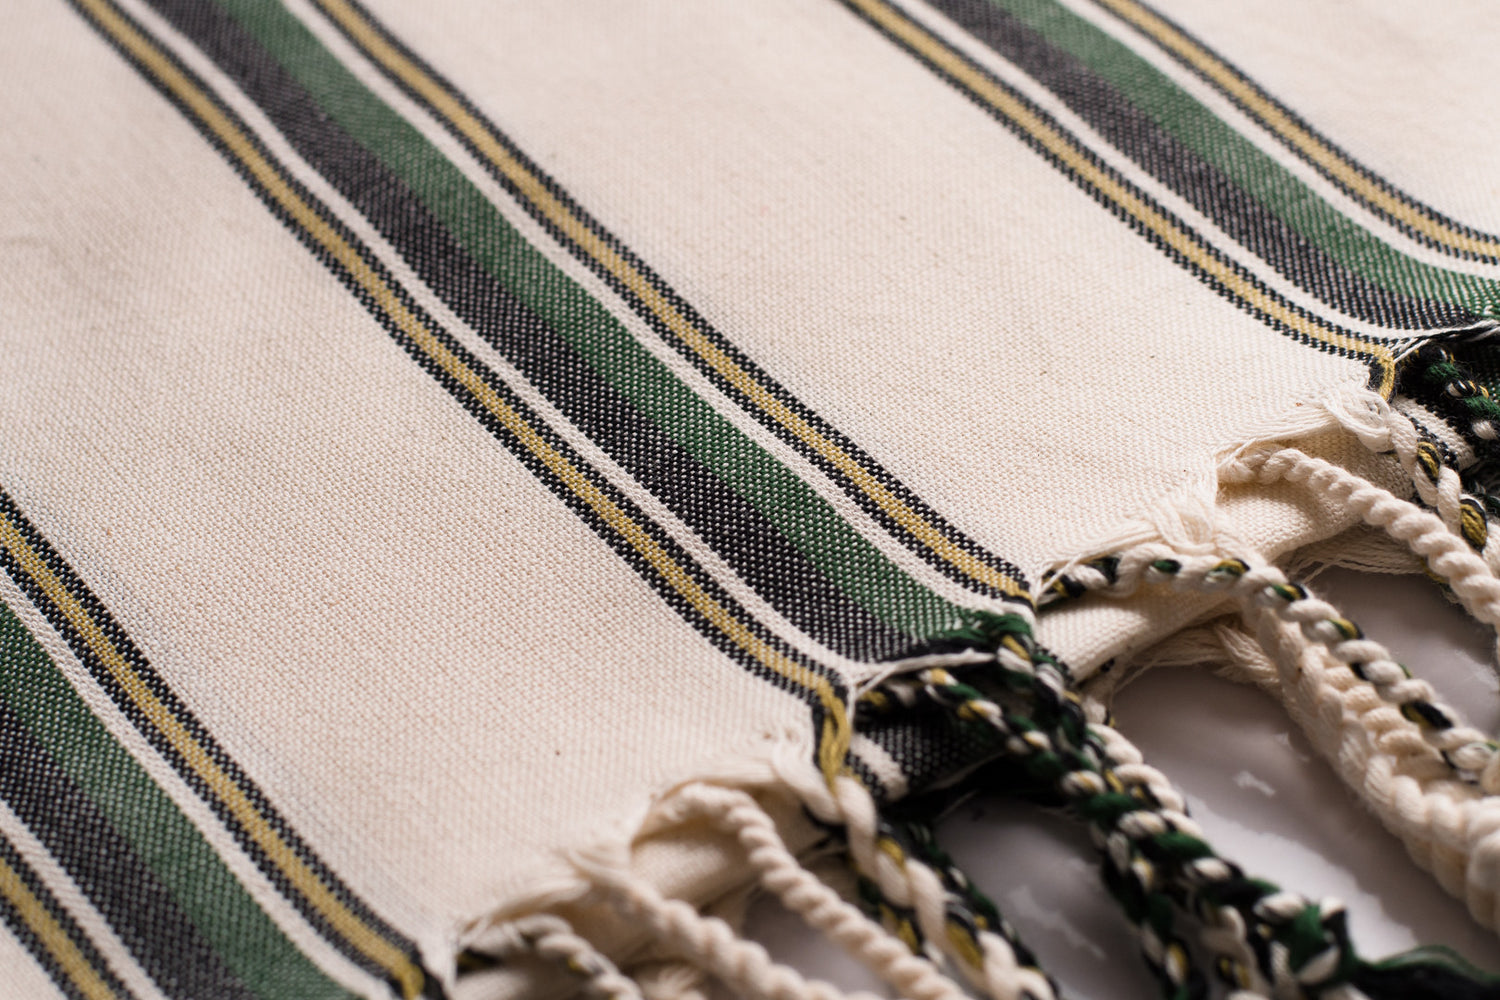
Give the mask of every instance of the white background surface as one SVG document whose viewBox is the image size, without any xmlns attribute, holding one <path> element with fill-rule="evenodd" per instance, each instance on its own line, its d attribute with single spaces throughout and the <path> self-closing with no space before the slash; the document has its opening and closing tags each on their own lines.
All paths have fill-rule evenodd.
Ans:
<svg viewBox="0 0 1500 1000">
<path fill-rule="evenodd" d="M 1312 897 L 1335 896 L 1347 903 L 1356 944 L 1372 959 L 1421 944 L 1446 944 L 1487 970 L 1500 972 L 1500 943 L 1415 865 L 1312 750 L 1272 698 L 1197 670 L 1179 669 L 1150 672 L 1120 693 L 1115 706 L 1120 728 L 1186 793 L 1191 811 L 1220 853 L 1254 873 Z M 982 889 L 994 899 L 1070 996 L 1079 1000 L 1147 1000 L 1157 995 L 1130 933 L 1101 885 L 1091 845 L 1081 826 L 1062 816 L 1011 803 L 974 801 L 960 809 L 938 830 L 943 843 Z M 1312 585 L 1417 673 L 1432 682 L 1473 724 L 1490 733 L 1500 729 L 1500 685 L 1491 663 L 1492 636 L 1444 599 L 1436 585 L 1421 577 L 1385 577 L 1330 571 Z M 780 958 L 819 978 L 889 996 L 869 975 L 772 903 L 760 900 L 752 910 L 747 930 Z"/>
</svg>

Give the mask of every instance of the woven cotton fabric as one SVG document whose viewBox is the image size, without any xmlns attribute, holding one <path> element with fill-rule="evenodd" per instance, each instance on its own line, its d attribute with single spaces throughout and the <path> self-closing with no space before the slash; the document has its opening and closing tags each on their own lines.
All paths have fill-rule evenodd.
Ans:
<svg viewBox="0 0 1500 1000">
<path fill-rule="evenodd" d="M 1500 543 L 1492 543 L 1500 249 L 1493 78 L 1474 72 L 1500 44 L 1500 23 L 1483 3 L 1274 4 L 1254 14 L 1190 0 L 767 0 L 755 4 L 296 0 L 39 0 L 0 34 L 0 673 L 0 982 L 7 997 L 167 1000 L 671 995 L 672 976 L 786 1000 L 834 996 L 753 955 L 710 910 L 756 879 L 914 996 L 1052 997 L 1066 991 L 931 838 L 930 820 L 954 796 L 980 790 L 1065 806 L 1096 833 L 1106 880 L 1168 997 L 1500 996 L 1495 979 L 1450 955 L 1362 956 L 1339 906 L 1297 896 L 1215 855 L 1168 786 L 1105 721 L 1107 694 L 1160 642 L 1208 627 L 1245 676 L 1278 695 L 1389 829 L 1487 926 L 1500 928 L 1500 748 L 1284 570 L 1313 550 L 1336 561 L 1352 529 L 1383 531 L 1384 558 L 1416 559 L 1480 621 L 1500 623 Z M 835 900 L 791 855 L 817 843 L 846 853 L 858 881 L 854 903 Z"/>
</svg>

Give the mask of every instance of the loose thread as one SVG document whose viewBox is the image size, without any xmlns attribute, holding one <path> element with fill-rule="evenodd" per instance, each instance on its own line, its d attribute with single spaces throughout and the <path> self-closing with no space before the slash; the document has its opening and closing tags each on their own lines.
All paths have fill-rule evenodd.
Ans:
<svg viewBox="0 0 1500 1000">
<path fill-rule="evenodd" d="M 694 965 L 681 961 L 669 961 L 657 960 L 630 967 L 629 972 L 638 982 L 644 1000 L 709 1000 L 703 988 L 707 977 L 703 970 Z"/>
</svg>

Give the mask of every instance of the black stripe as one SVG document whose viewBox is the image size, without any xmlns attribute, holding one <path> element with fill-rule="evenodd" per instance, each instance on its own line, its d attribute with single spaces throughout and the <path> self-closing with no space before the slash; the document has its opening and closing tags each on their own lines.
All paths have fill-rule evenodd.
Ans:
<svg viewBox="0 0 1500 1000">
<path fill-rule="evenodd" d="M 1390 291 L 1350 270 L 1290 226 L 1231 179 L 1132 104 L 1129 98 L 1075 57 L 1051 45 L 1045 37 L 988 0 L 928 0 L 935 7 L 1005 59 L 1023 69 L 1151 175 L 1180 194 L 1238 242 L 1273 266 L 1278 272 L 1324 302 L 1360 320 L 1398 329 L 1451 328 L 1472 325 L 1479 318 L 1462 307 Z"/>
<path fill-rule="evenodd" d="M 124 986 L 87 936 L 4 835 L 0 833 L 0 862 L 13 871 L 59 925 L 103 983 L 122 1000 L 131 1000 L 135 995 Z M 0 894 L 0 917 L 69 1000 L 90 1000 L 53 958 L 51 952 L 4 894 Z"/>
<path fill-rule="evenodd" d="M 1370 353 L 1352 350 L 1308 335 L 1267 314 L 1264 310 L 1250 304 L 1190 259 L 1171 247 L 1166 241 L 1080 175 L 1027 132 L 963 83 L 871 18 L 851 0 L 837 0 L 853 14 L 975 104 L 980 109 L 1028 145 L 1098 203 L 1227 300 L 1292 340 L 1336 356 L 1362 360 L 1369 366 L 1371 385 L 1380 383 L 1384 374 L 1380 360 Z M 1356 342 L 1369 342 L 1369 338 L 1339 327 L 1280 296 L 1234 260 L 1197 234 L 1193 229 L 1097 157 L 1044 110 L 911 17 L 901 6 L 889 0 L 880 1 L 975 74 L 981 75 L 1066 140 L 1077 155 L 1108 176 L 1190 238 L 1204 252 L 1291 313 L 1330 328 Z"/>
<path fill-rule="evenodd" d="M 950 542 L 985 565 L 1015 579 L 1023 588 L 1029 586 L 1018 568 L 960 532 L 840 431 L 832 427 L 717 331 L 643 261 L 580 206 L 573 197 L 501 132 L 470 100 L 380 24 L 365 8 L 351 0 L 350 4 L 386 42 L 430 76 L 452 99 L 464 107 L 508 153 L 525 166 L 586 228 L 625 260 L 704 337 L 717 347 L 764 390 L 853 459 L 863 469 Z M 645 302 L 608 269 L 555 225 L 422 95 L 388 70 L 332 17 L 329 21 L 369 58 L 371 64 L 446 127 L 539 224 L 582 263 L 613 288 L 656 333 L 747 412 L 818 467 L 883 528 L 944 575 L 977 592 L 1003 597 L 996 589 L 978 582 L 932 551 L 874 501 L 834 464 L 783 426 L 693 350 L 648 307 Z"/>
<path fill-rule="evenodd" d="M 254 1000 L 254 994 L 227 966 L 179 905 L 173 895 L 87 795 L 66 774 L 8 706 L 0 700 L 0 797 L 31 831 L 89 899 L 165 995 L 186 1000 Z"/>
<path fill-rule="evenodd" d="M 718 478 L 610 384 L 560 334 L 474 259 L 407 185 L 330 118 L 269 52 L 216 4 L 184 0 L 151 0 L 152 5 L 200 47 L 265 113 L 302 156 L 369 220 L 438 296 L 515 366 L 573 423 L 706 541 L 751 587 L 796 626 L 843 656 L 874 660 L 896 655 L 911 644 L 911 637 L 881 621 L 836 586 L 750 502 Z"/>
<path fill-rule="evenodd" d="M 416 946 L 384 922 L 319 859 L 153 669 L 122 628 L 47 540 L 28 522 L 12 498 L 0 488 L 0 517 L 8 521 L 23 537 L 122 657 L 141 681 L 255 806 L 257 811 L 334 896 L 370 928 L 407 954 L 413 963 L 421 967 Z M 76 656 L 129 719 L 219 817 L 245 851 L 276 886 L 322 934 L 350 958 L 376 976 L 387 975 L 339 934 L 283 875 L 222 800 L 133 699 L 71 621 L 8 549 L 0 549 L 0 569 L 8 574 L 68 644 Z M 437 990 L 437 980 L 427 973 L 428 984 Z"/>
<path fill-rule="evenodd" d="M 620 553 L 663 598 L 711 642 L 747 669 L 814 706 L 814 720 L 820 720 L 822 708 L 816 692 L 764 667 L 686 602 L 625 538 L 597 516 L 573 490 L 560 480 L 462 385 L 420 350 L 350 273 L 277 205 L 276 200 L 217 139 L 206 123 L 164 89 L 147 68 L 129 59 L 146 80 L 163 93 L 230 163 L 264 204 L 323 262 L 391 336 L 462 405 Z M 634 520 L 705 592 L 763 642 L 803 668 L 826 681 L 836 700 L 847 701 L 847 691 L 838 672 L 794 651 L 745 611 L 667 534 L 570 448 L 493 374 L 435 323 L 352 234 L 265 149 L 248 126 L 153 36 L 133 21 L 129 23 L 163 53 L 247 138 L 287 185 L 359 254 L 362 261 L 460 362 L 474 371 L 541 436 L 593 484 Z M 25 519 L 8 496 L 0 490 L 0 514 L 9 514 L 16 526 L 84 604 L 95 609 L 102 628 L 117 637 L 143 665 L 144 659 L 66 564 Z M 53 605 L 35 595 L 35 584 L 23 574 L 17 581 L 56 626 Z M 72 643 L 73 630 L 57 626 Z"/>
<path fill-rule="evenodd" d="M 1460 222 L 1419 201 L 1367 166 L 1357 161 L 1332 140 L 1274 97 L 1221 54 L 1158 9 L 1138 0 L 1142 7 L 1222 64 L 1261 99 L 1275 107 L 1280 114 L 1320 142 L 1359 174 L 1427 218 L 1466 237 L 1500 243 L 1500 238 Z M 1241 99 L 1199 68 L 1183 54 L 1159 41 L 1149 32 L 1109 8 L 1098 0 L 1094 0 L 1100 7 L 1157 47 L 1233 103 L 1251 119 L 1263 123 L 1267 133 L 1340 189 L 1390 224 L 1418 242 L 1458 258 L 1500 264 L 1500 257 L 1463 250 L 1434 239 L 1354 192 L 1330 170 L 1276 130 L 1264 125 L 1264 119 Z"/>
<path fill-rule="evenodd" d="M 542 482 L 586 523 L 657 592 L 658 596 L 703 634 L 708 641 L 754 675 L 806 702 L 813 709 L 815 721 L 821 718 L 821 704 L 815 692 L 764 666 L 690 603 L 626 537 L 594 511 L 577 492 L 562 480 L 462 385 L 424 353 L 373 302 L 365 304 L 398 343 L 480 423 L 496 437 Z M 531 428 L 650 536 L 699 587 L 758 638 L 794 662 L 827 680 L 839 701 L 847 700 L 847 693 L 839 673 L 796 652 L 747 612 L 663 529 L 597 471 L 547 425 L 497 377 L 425 315 L 395 282 L 386 278 L 407 307 L 425 323 L 465 365 L 480 373 L 487 385 L 524 419 Z M 365 253 L 367 265 L 382 273 L 380 263 Z"/>
<path fill-rule="evenodd" d="M 918 711 L 898 710 L 886 715 L 870 712 L 861 718 L 860 734 L 883 749 L 907 780 L 903 798 L 917 799 L 937 788 L 944 787 L 975 765 L 1004 752 L 995 739 L 981 727 L 960 727 L 950 718 Z M 883 805 L 890 801 L 878 784 L 866 783 Z"/>
</svg>

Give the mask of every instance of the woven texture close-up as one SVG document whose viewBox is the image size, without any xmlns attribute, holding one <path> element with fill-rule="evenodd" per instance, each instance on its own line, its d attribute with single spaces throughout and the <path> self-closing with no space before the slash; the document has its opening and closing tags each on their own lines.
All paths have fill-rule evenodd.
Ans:
<svg viewBox="0 0 1500 1000">
<path fill-rule="evenodd" d="M 1493 636 L 1500 623 L 1500 135 L 1500 13 L 1491 0 L 1273 0 L 1253 7 L 1196 0 L 28 0 L 0 37 L 0 1000 L 837 1000 L 870 996 L 785 963 L 746 932 L 746 908 L 768 898 L 891 995 L 914 1000 L 1062 1000 L 1076 987 L 1025 943 L 1032 926 L 957 862 L 939 821 L 967 803 L 1053 817 L 1133 945 L 1110 961 L 1141 968 L 1164 1000 L 1500 1000 L 1500 744 L 1479 710 L 1424 678 L 1319 591 L 1323 571 L 1410 575 Z M 1237 859 L 1190 815 L 1186 796 L 1111 711 L 1115 694 L 1155 667 L 1200 667 L 1256 689 L 1359 805 L 1370 835 L 1398 845 L 1489 934 L 1482 954 L 1436 939 L 1395 954 L 1362 944 L 1360 914 L 1270 865 Z M 1159 717 L 1192 732 L 1203 707 L 1184 695 Z"/>
</svg>

